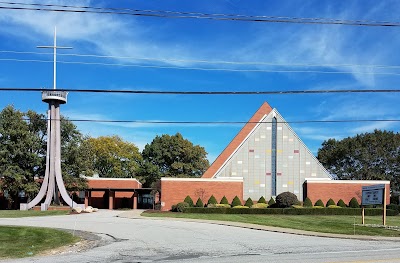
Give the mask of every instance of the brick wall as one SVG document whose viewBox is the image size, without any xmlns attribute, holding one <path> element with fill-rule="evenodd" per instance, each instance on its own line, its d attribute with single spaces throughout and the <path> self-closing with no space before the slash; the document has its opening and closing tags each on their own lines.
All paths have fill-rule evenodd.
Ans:
<svg viewBox="0 0 400 263">
<path fill-rule="evenodd" d="M 211 195 L 214 195 L 218 202 L 225 196 L 230 203 L 236 195 L 241 199 L 243 198 L 243 181 L 232 181 L 212 179 L 189 179 L 185 178 L 179 179 L 163 178 L 161 181 L 161 200 L 164 204 L 161 210 L 166 211 L 170 210 L 172 205 L 182 202 L 188 194 L 192 198 L 194 203 L 196 202 L 199 197 L 199 193 L 204 192 L 203 197 L 203 203 L 207 202 Z"/>
<path fill-rule="evenodd" d="M 344 181 L 336 180 L 334 181 L 319 182 L 305 181 L 305 197 L 308 197 L 314 203 L 320 198 L 324 204 L 331 198 L 337 203 L 341 198 L 347 205 L 351 199 L 351 198 L 355 197 L 361 205 L 362 190 L 362 186 L 367 186 L 379 184 L 386 184 L 386 201 L 388 205 L 390 202 L 390 183 L 387 181 Z"/>
</svg>

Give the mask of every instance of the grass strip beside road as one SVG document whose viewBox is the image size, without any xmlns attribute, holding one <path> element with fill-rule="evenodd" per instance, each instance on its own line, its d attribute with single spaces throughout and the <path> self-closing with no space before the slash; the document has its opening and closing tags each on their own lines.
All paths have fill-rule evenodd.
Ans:
<svg viewBox="0 0 400 263">
<path fill-rule="evenodd" d="M 141 216 L 154 217 L 160 217 L 183 218 L 209 220 L 225 221 L 247 223 L 269 226 L 293 229 L 308 231 L 339 234 L 354 235 L 354 222 L 359 225 L 361 222 L 361 216 L 342 216 L 336 215 L 332 216 L 286 215 L 265 215 L 243 214 L 197 214 L 187 213 L 165 212 L 144 212 Z M 400 231 L 392 230 L 381 228 L 377 228 L 355 225 L 355 235 L 383 236 L 392 237 L 400 237 Z M 365 224 L 382 224 L 382 218 L 378 216 L 368 216 L 365 220 Z M 400 216 L 387 217 L 387 225 L 400 226 Z"/>
<path fill-rule="evenodd" d="M 47 228 L 25 227 L 4 226 L 0 226 L 0 258 L 17 258 L 33 256 L 48 250 L 75 243 L 81 239 L 66 232 Z"/>
<path fill-rule="evenodd" d="M 16 218 L 23 217 L 42 216 L 47 216 L 62 215 L 66 215 L 70 212 L 68 211 L 53 210 L 47 211 L 29 210 L 25 211 L 17 210 L 0 210 L 0 218 Z"/>
</svg>

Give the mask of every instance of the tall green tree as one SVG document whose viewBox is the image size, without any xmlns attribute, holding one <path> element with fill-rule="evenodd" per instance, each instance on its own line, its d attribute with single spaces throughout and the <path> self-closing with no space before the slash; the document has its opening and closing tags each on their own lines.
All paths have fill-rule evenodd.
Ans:
<svg viewBox="0 0 400 263">
<path fill-rule="evenodd" d="M 7 193 L 8 199 L 11 204 L 18 198 L 18 194 L 22 189 L 28 198 L 32 198 L 38 192 L 40 185 L 36 179 L 43 177 L 45 173 L 45 167 L 47 146 L 47 125 L 46 116 L 30 110 L 25 113 L 15 109 L 13 106 L 6 106 L 0 113 L 0 190 Z M 91 170 L 88 152 L 83 144 L 84 140 L 83 136 L 72 123 L 64 118 L 61 119 L 62 174 L 68 190 L 81 190 L 86 187 L 86 182 L 78 176 Z"/>
<path fill-rule="evenodd" d="M 23 191 L 29 196 L 37 192 L 39 186 L 33 179 L 41 170 L 41 154 L 43 154 L 42 147 L 40 139 L 36 135 L 38 124 L 34 121 L 30 122 L 24 121 L 25 115 L 23 112 L 17 110 L 12 106 L 8 106 L 0 112 L 0 187 L 3 192 L 5 191 L 9 203 L 12 204 L 18 197 L 18 192 Z M 30 112 L 31 116 L 34 113 Z"/>
<path fill-rule="evenodd" d="M 375 130 L 374 132 L 361 134 L 341 140 L 330 139 L 324 142 L 318 152 L 318 159 L 330 173 L 340 179 L 361 180 L 391 180 L 391 191 L 400 191 L 400 134 L 388 131 Z"/>
<path fill-rule="evenodd" d="M 126 178 L 135 177 L 140 163 L 142 162 L 142 158 L 138 149 L 134 144 L 123 140 L 118 136 L 103 136 L 96 138 L 89 138 L 87 142 L 91 153 L 94 171 L 99 174 L 100 177 L 119 177 Z"/>
<path fill-rule="evenodd" d="M 205 171 L 209 167 L 209 163 L 207 159 L 207 153 L 204 148 L 198 145 L 193 145 L 193 143 L 186 139 L 179 133 L 171 136 L 165 134 L 161 136 L 156 136 L 150 144 L 147 144 L 142 152 L 143 160 L 142 168 L 140 174 L 144 180 L 146 186 L 150 186 L 153 182 L 161 177 L 200 177 Z"/>
</svg>

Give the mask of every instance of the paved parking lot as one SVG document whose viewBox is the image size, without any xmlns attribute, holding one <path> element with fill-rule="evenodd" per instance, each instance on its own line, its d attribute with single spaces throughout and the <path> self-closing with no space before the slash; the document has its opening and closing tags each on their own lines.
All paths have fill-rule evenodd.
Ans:
<svg viewBox="0 0 400 263">
<path fill-rule="evenodd" d="M 171 219 L 166 220 L 142 218 L 133 214 L 128 218 L 116 217 L 121 211 L 113 211 L 103 210 L 96 213 L 64 216 L 0 219 L 0 225 L 17 225 L 49 227 L 81 230 L 96 233 L 106 240 L 106 244 L 83 252 L 73 252 L 56 255 L 4 261 L 8 262 L 169 262 L 282 262 L 400 262 L 400 242 L 384 241 L 367 241 L 307 236 L 279 233 L 197 222 L 178 221 Z"/>
</svg>

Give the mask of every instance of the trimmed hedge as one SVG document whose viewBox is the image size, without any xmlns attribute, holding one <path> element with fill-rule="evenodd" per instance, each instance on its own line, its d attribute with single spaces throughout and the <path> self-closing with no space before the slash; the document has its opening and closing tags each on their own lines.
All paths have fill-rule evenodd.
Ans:
<svg viewBox="0 0 400 263">
<path fill-rule="evenodd" d="M 228 200 L 227 200 L 226 196 L 223 196 L 223 197 L 220 202 L 220 204 L 229 204 Z"/>
<path fill-rule="evenodd" d="M 359 208 L 360 206 L 356 198 L 354 196 L 349 202 L 349 207 L 352 208 Z"/>
<path fill-rule="evenodd" d="M 275 201 L 273 198 L 273 197 L 271 197 L 268 203 L 269 206 L 271 206 L 277 203 Z"/>
<path fill-rule="evenodd" d="M 266 203 L 266 201 L 264 197 L 262 196 L 261 196 L 258 201 L 257 203 Z"/>
<path fill-rule="evenodd" d="M 239 196 L 235 196 L 231 204 L 232 207 L 238 206 L 242 206 L 242 202 L 241 201 L 238 197 Z"/>
<path fill-rule="evenodd" d="M 325 207 L 325 206 L 322 201 L 321 199 L 320 199 L 316 201 L 314 205 L 315 206 Z"/>
<path fill-rule="evenodd" d="M 336 206 L 336 204 L 333 199 L 329 199 L 326 204 L 326 207 L 333 206 L 331 205 Z"/>
<path fill-rule="evenodd" d="M 209 199 L 207 203 L 207 205 L 212 204 L 218 204 L 218 202 L 214 196 L 212 195 Z"/>
<path fill-rule="evenodd" d="M 244 205 L 244 206 L 251 207 L 253 206 L 253 202 L 251 198 L 249 197 L 246 201 Z"/>
<path fill-rule="evenodd" d="M 321 208 L 317 209 L 311 208 L 303 208 L 299 209 L 293 208 L 271 208 L 267 209 L 247 208 L 200 208 L 190 207 L 184 209 L 184 213 L 216 214 L 274 214 L 297 215 L 350 215 L 352 216 L 357 215 L 361 215 L 361 208 L 331 209 L 333 208 Z M 365 215 L 370 216 L 382 216 L 382 209 L 372 208 L 366 208 L 365 211 Z M 395 216 L 399 214 L 399 211 L 395 210 L 387 209 L 387 216 Z"/>
<path fill-rule="evenodd" d="M 199 197 L 196 203 L 195 207 L 204 207 L 204 205 L 201 199 Z"/>
<path fill-rule="evenodd" d="M 186 196 L 183 202 L 187 203 L 187 205 L 188 203 L 190 207 L 194 207 L 194 203 L 191 197 L 189 196 L 190 195 Z"/>
<path fill-rule="evenodd" d="M 307 197 L 304 201 L 303 206 L 306 207 L 312 207 L 313 205 L 311 200 Z"/>
<path fill-rule="evenodd" d="M 337 204 L 337 206 L 344 207 L 344 208 L 347 207 L 343 200 L 341 199 L 340 199 Z"/>
</svg>

